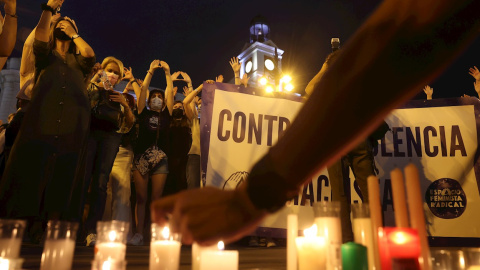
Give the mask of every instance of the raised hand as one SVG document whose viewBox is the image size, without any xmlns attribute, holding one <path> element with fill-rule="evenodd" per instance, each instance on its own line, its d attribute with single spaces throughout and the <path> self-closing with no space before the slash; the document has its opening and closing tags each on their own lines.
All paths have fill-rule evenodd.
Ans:
<svg viewBox="0 0 480 270">
<path fill-rule="evenodd" d="M 428 85 L 426 85 L 423 90 L 427 96 L 427 97 L 428 100 L 432 99 L 433 93 L 433 88 L 432 88 Z"/>
<path fill-rule="evenodd" d="M 160 62 L 160 60 L 154 60 L 150 65 L 150 71 L 153 72 L 158 69 L 161 68 L 162 68 Z"/>
<path fill-rule="evenodd" d="M 172 81 L 181 81 L 184 79 L 179 79 L 178 77 L 181 73 L 182 72 L 179 71 L 175 72 L 171 75 Z"/>
<path fill-rule="evenodd" d="M 215 81 L 218 82 L 223 83 L 224 79 L 223 75 L 219 74 L 221 75 L 217 76 Z"/>
<path fill-rule="evenodd" d="M 192 81 L 191 83 L 191 79 L 188 74 L 182 71 L 180 72 L 186 83 L 191 85 Z"/>
<path fill-rule="evenodd" d="M 229 62 L 234 72 L 235 73 L 239 73 L 240 71 L 241 66 L 237 57 L 232 57 L 234 58 L 231 58 L 230 62 Z"/>
<path fill-rule="evenodd" d="M 476 66 L 473 66 L 475 67 L 469 69 L 469 74 L 477 80 L 475 81 L 479 81 L 480 79 L 480 72 Z"/>
<path fill-rule="evenodd" d="M 184 86 L 183 89 L 183 94 L 185 97 L 189 95 L 188 94 L 192 91 L 186 86 Z"/>
<path fill-rule="evenodd" d="M 129 80 L 130 81 L 134 79 L 135 79 L 132 72 L 132 68 L 130 66 L 128 70 L 125 66 L 124 68 L 124 78 L 122 79 L 127 80 Z"/>
<path fill-rule="evenodd" d="M 49 6 L 55 10 L 57 10 L 58 7 L 61 7 L 64 1 L 65 0 L 49 0 L 47 4 Z M 6 0 L 9 1 L 13 1 L 11 0 Z"/>
<path fill-rule="evenodd" d="M 165 72 L 170 72 L 170 68 L 168 64 L 166 62 L 162 61 L 160 61 L 160 63 L 161 69 L 162 67 Z"/>
<path fill-rule="evenodd" d="M 179 87 L 175 86 L 173 88 L 173 96 L 175 97 L 177 93 L 178 88 Z"/>
<path fill-rule="evenodd" d="M 73 27 L 70 22 L 66 21 L 62 21 L 58 23 L 60 29 L 69 37 L 71 37 L 77 33 L 75 29 Z"/>
<path fill-rule="evenodd" d="M 249 77 L 248 77 L 246 73 L 242 76 L 242 77 L 240 81 L 242 85 L 243 84 L 246 88 L 247 87 L 249 79 L 251 78 Z"/>
</svg>

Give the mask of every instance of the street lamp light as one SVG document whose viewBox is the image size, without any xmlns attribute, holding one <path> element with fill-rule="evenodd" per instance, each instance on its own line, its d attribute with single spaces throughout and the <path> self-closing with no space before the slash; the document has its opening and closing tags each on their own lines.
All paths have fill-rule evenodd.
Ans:
<svg viewBox="0 0 480 270">
<path fill-rule="evenodd" d="M 259 81 L 261 85 L 266 85 L 267 83 L 268 82 L 266 77 L 261 77 Z"/>
</svg>

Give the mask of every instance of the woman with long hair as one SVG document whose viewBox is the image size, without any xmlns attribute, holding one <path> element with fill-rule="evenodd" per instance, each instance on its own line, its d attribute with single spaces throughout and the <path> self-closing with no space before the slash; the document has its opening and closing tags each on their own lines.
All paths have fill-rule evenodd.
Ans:
<svg viewBox="0 0 480 270">
<path fill-rule="evenodd" d="M 85 80 L 90 73 L 95 62 L 95 55 L 93 50 L 81 37 L 71 21 L 60 19 L 50 28 L 51 16 L 64 0 L 49 0 L 47 4 L 42 5 L 43 12 L 35 32 L 34 50 L 35 58 L 35 84 L 31 101 L 18 135 L 12 148 L 0 187 L 0 194 L 3 216 L 10 218 L 29 218 L 35 220 L 57 219 L 80 220 L 80 199 L 77 195 L 81 193 L 83 180 L 84 154 L 90 119 L 90 107 L 86 89 Z"/>
<path fill-rule="evenodd" d="M 131 68 L 126 69 L 121 61 L 114 57 L 108 57 L 103 60 L 99 71 L 97 72 L 88 88 L 92 110 L 92 115 L 87 149 L 85 179 L 86 188 L 90 185 L 90 204 L 89 211 L 85 226 L 88 234 L 86 240 L 88 246 L 94 245 L 96 241 L 96 223 L 102 219 L 104 213 L 107 194 L 107 186 L 114 161 L 120 146 L 121 140 L 123 135 L 129 132 L 134 123 L 135 119 L 134 115 L 122 93 L 113 90 L 113 86 L 117 85 L 122 79 L 134 80 Z M 103 74 L 100 82 L 97 83 L 98 74 Z M 139 87 L 135 82 L 133 87 Z"/>
</svg>

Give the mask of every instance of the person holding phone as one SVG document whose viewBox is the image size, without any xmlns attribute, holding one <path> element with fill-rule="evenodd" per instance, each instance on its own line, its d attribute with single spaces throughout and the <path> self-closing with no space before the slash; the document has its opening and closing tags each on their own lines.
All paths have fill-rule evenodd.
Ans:
<svg viewBox="0 0 480 270">
<path fill-rule="evenodd" d="M 50 219 L 79 220 L 80 201 L 75 196 L 81 193 L 83 178 L 81 173 L 84 167 L 84 149 L 89 130 L 90 114 L 89 101 L 84 80 L 90 74 L 95 62 L 95 52 L 82 37 L 70 21 L 61 18 L 50 27 L 51 19 L 57 7 L 62 4 L 64 0 L 49 0 L 47 4 L 42 5 L 42 14 L 35 31 L 35 40 L 33 46 L 36 72 L 32 98 L 15 141 L 12 147 L 0 185 L 1 217 L 27 219 L 38 223 Z"/>
<path fill-rule="evenodd" d="M 96 238 L 95 230 L 97 221 L 102 219 L 105 209 L 107 185 L 116 155 L 117 155 L 123 134 L 128 133 L 134 124 L 135 118 L 123 94 L 114 90 L 113 87 L 119 83 L 122 79 L 131 80 L 134 88 L 139 87 L 134 78 L 131 69 L 124 68 L 123 63 L 115 57 L 107 57 L 103 61 L 88 88 L 92 111 L 90 131 L 87 148 L 85 178 L 85 185 L 84 194 L 86 194 L 90 183 L 90 192 L 88 197 L 89 205 L 88 217 L 85 224 L 85 228 L 87 232 L 86 242 L 87 246 L 91 246 L 95 244 Z M 101 82 L 96 82 L 99 76 Z"/>
</svg>

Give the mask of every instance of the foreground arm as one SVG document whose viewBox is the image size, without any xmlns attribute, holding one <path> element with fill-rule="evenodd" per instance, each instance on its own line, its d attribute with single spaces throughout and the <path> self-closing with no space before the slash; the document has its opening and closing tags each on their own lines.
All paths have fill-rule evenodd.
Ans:
<svg viewBox="0 0 480 270">
<path fill-rule="evenodd" d="M 471 42 L 478 32 L 480 19 L 477 13 L 480 8 L 480 1 L 468 0 L 423 1 L 409 0 L 383 2 L 343 48 L 337 59 L 328 69 L 297 116 L 292 125 L 252 170 L 247 182 L 235 191 L 207 190 L 192 190 L 152 203 L 154 221 L 161 222 L 165 212 L 173 212 L 173 229 L 181 232 L 187 242 L 194 240 L 204 243 L 210 243 L 223 239 L 227 241 L 238 239 L 247 231 L 252 230 L 268 212 L 275 210 L 298 193 L 299 187 L 310 180 L 314 174 L 349 151 L 368 136 L 391 110 L 405 102 L 421 88 L 436 77 Z M 389 85 L 389 91 L 384 90 L 385 85 Z M 335 132 L 323 132 L 328 129 Z"/>
</svg>

